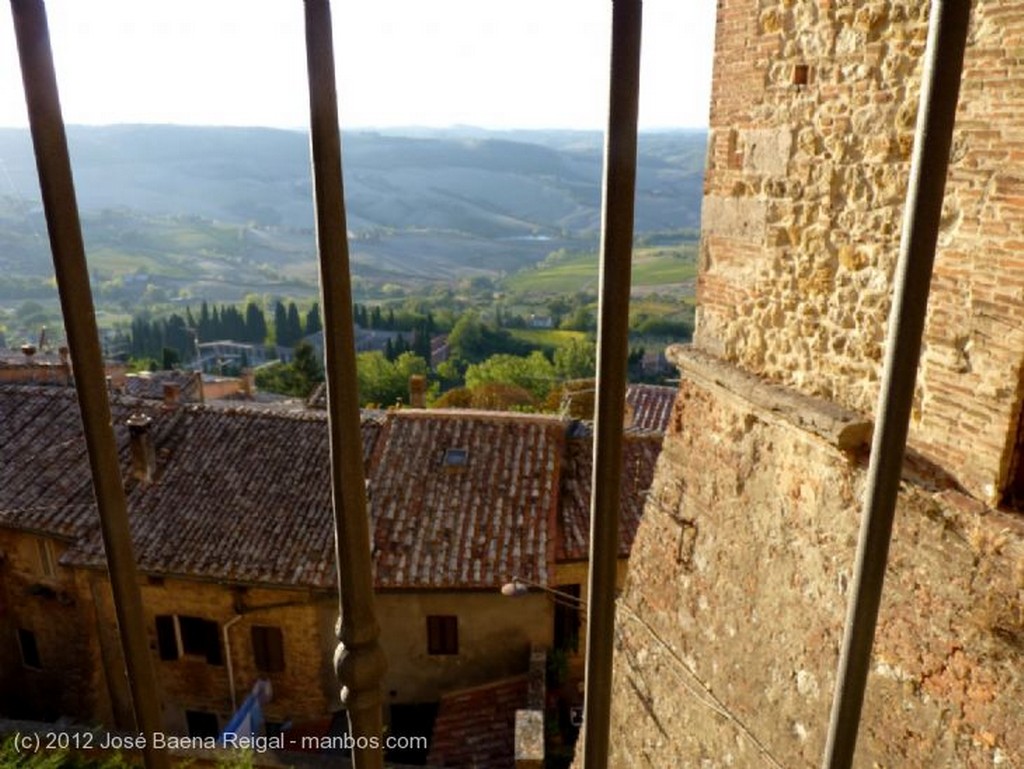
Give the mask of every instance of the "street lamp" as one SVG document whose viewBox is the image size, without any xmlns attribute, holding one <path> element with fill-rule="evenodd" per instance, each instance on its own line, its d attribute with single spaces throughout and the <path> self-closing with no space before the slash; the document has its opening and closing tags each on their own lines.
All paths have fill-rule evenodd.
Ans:
<svg viewBox="0 0 1024 769">
<path fill-rule="evenodd" d="M 552 596 L 555 603 L 563 602 L 562 605 L 567 605 L 573 608 L 587 609 L 587 602 L 580 598 L 569 593 L 557 590 L 536 582 L 517 576 L 513 576 L 510 581 L 502 585 L 500 591 L 503 596 L 515 598 L 524 596 L 529 593 L 531 589 L 539 590 Z"/>
</svg>

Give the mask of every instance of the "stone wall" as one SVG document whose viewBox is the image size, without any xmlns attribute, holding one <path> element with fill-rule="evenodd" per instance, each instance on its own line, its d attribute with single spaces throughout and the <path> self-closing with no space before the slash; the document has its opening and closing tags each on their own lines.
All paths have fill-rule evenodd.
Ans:
<svg viewBox="0 0 1024 769">
<path fill-rule="evenodd" d="M 321 620 L 321 614 L 336 612 L 336 598 L 303 590 L 231 587 L 209 582 L 168 578 L 162 581 L 146 579 L 141 589 L 146 621 L 165 726 L 169 733 L 187 734 L 185 712 L 191 710 L 217 714 L 222 729 L 233 713 L 227 658 L 230 654 L 236 706 L 242 703 L 259 677 L 272 681 L 273 698 L 263 712 L 269 721 L 291 720 L 295 723 L 325 718 L 341 706 L 331 660 L 334 644 L 329 624 Z M 203 657 L 186 655 L 174 660 L 159 659 L 156 615 L 186 615 L 217 622 L 224 664 L 211 664 Z M 80 592 L 94 596 L 95 621 L 101 647 L 106 651 L 106 671 L 123 669 L 111 591 L 104 574 L 82 571 Z M 256 669 L 251 630 L 253 625 L 280 627 L 286 666 L 283 671 L 267 673 Z M 131 728 L 127 682 L 112 675 L 106 683 L 117 726 Z M 223 631 L 228 622 L 229 649 L 223 643 Z"/>
<path fill-rule="evenodd" d="M 719 5 L 698 301 L 697 345 L 762 375 L 867 413 L 875 407 L 913 137 L 928 4 L 923 2 L 839 2 L 799 0 L 722 0 Z M 1024 9 L 1008 0 L 976 2 L 933 286 L 912 433 L 912 444 L 951 470 L 969 490 L 991 502 L 999 500 L 1012 470 L 1013 448 L 1020 411 L 1024 331 L 1024 175 L 1019 171 L 1024 139 L 1014 120 L 1024 102 L 1024 69 L 1019 65 Z"/>
<path fill-rule="evenodd" d="M 928 3 L 901 1 L 719 0 L 694 349 L 673 352 L 683 380 L 636 542 L 616 622 L 610 765 L 618 767 L 816 767 L 822 757 L 856 549 L 871 424 L 877 398 L 914 131 Z M 910 436 L 855 763 L 859 767 L 1024 767 L 1020 704 L 1024 699 L 1024 487 L 1018 435 L 1024 386 L 1024 136 L 1015 119 L 1024 101 L 1024 6 L 1004 0 L 977 0 L 973 16 Z"/>
<path fill-rule="evenodd" d="M 79 599 L 71 571 L 56 564 L 67 545 L 63 541 L 26 532 L 0 529 L 0 710 L 16 717 L 36 719 L 54 719 L 60 715 L 92 716 L 102 698 L 96 694 L 100 675 L 99 653 L 92 633 L 87 603 Z M 18 630 L 33 634 L 40 665 L 36 668 L 24 665 Z M 40 555 L 41 548 L 48 548 L 50 568 L 44 568 Z"/>
<path fill-rule="evenodd" d="M 729 379 L 726 363 L 719 374 L 702 380 L 684 373 L 673 422 L 665 443 L 617 614 L 610 766 L 621 767 L 819 766 L 826 733 L 859 524 L 858 514 L 865 473 L 862 446 L 847 451 L 770 406 L 771 393 L 759 398 L 715 384 Z M 993 511 L 954 488 L 947 474 L 920 460 L 910 464 L 901 494 L 855 766 L 867 767 L 1024 766 L 1024 739 L 1018 706 L 1024 699 L 1024 519 Z M 820 403 L 817 423 L 830 420 L 831 403 Z M 803 416 L 817 409 L 807 401 Z"/>
</svg>

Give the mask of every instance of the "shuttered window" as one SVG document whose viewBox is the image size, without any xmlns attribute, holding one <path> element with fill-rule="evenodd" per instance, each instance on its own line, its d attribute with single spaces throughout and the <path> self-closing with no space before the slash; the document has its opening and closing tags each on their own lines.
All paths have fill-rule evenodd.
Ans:
<svg viewBox="0 0 1024 769">
<path fill-rule="evenodd" d="M 270 626 L 252 626 L 251 633 L 254 661 L 257 669 L 264 672 L 279 672 L 285 670 L 285 663 L 283 647 L 283 635 L 280 627 Z"/>
<path fill-rule="evenodd" d="M 458 641 L 458 620 L 456 616 L 448 615 L 433 615 L 427 617 L 428 653 L 432 655 L 457 655 L 459 646 Z"/>
</svg>

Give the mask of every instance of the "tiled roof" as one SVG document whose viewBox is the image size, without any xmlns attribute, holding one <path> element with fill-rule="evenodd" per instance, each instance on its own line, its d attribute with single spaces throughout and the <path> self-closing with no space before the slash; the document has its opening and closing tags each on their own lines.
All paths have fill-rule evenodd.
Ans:
<svg viewBox="0 0 1024 769">
<path fill-rule="evenodd" d="M 334 585 L 333 524 L 330 501 L 328 440 L 324 413 L 308 411 L 277 413 L 245 408 L 180 407 L 172 410 L 140 399 L 113 397 L 112 410 L 126 487 L 137 563 L 143 572 L 207 577 L 244 583 L 294 584 L 328 588 Z M 546 583 L 553 554 L 559 461 L 565 423 L 555 418 L 483 412 L 365 412 L 363 419 L 364 456 L 369 460 L 371 515 L 375 523 L 374 560 L 377 587 L 494 588 L 513 574 Z M 78 541 L 64 556 L 66 563 L 100 567 L 104 561 L 74 390 L 9 386 L 0 388 L 0 525 L 43 531 Z M 158 472 L 152 484 L 132 478 L 126 418 L 137 411 L 150 415 Z M 444 449 L 465 449 L 464 464 L 450 466 L 444 463 Z"/>
<path fill-rule="evenodd" d="M 90 515 L 94 515 L 94 499 L 77 403 L 72 389 L 42 389 L 35 386 L 0 386 L 0 523 L 6 526 L 40 531 L 67 538 L 76 538 Z M 114 421 L 121 424 L 129 414 L 114 409 Z"/>
<path fill-rule="evenodd" d="M 565 422 L 553 417 L 493 412 L 410 410 L 389 413 L 389 424 L 372 463 L 370 487 L 376 527 L 374 541 L 377 578 L 380 585 L 487 587 L 501 586 L 514 573 L 547 584 L 558 496 L 557 483 Z M 446 464 L 446 450 L 465 451 L 465 463 Z"/>
<path fill-rule="evenodd" d="M 561 482 L 561 499 L 559 516 L 556 561 L 578 561 L 588 559 L 593 440 L 590 430 L 581 423 L 577 423 L 567 444 Z M 625 433 L 622 447 L 623 455 L 623 470 L 620 493 L 619 557 L 628 557 L 643 511 L 647 492 L 652 483 L 656 462 L 661 449 L 662 437 L 660 433 L 631 432 Z"/>
<path fill-rule="evenodd" d="M 321 413 L 278 414 L 253 410 L 185 407 L 169 411 L 151 402 L 115 396 L 111 405 L 126 487 L 136 561 L 143 572 L 200 576 L 242 582 L 333 587 L 333 522 L 331 516 L 326 420 Z M 73 390 L 0 386 L 0 520 L 10 526 L 40 530 L 78 539 L 63 557 L 65 563 L 92 566 L 103 565 L 103 553 L 83 437 Z M 154 483 L 143 484 L 131 476 L 129 441 L 125 421 L 134 412 L 150 416 L 158 470 Z M 382 425 L 370 419 L 364 423 L 364 445 L 371 446 Z"/>
<path fill-rule="evenodd" d="M 667 429 L 678 389 L 671 387 L 641 384 L 630 384 L 627 388 L 625 397 L 627 405 L 633 411 L 632 427 L 642 430 L 659 432 L 664 434 Z"/>
<path fill-rule="evenodd" d="M 380 588 L 490 589 L 506 583 L 512 574 L 546 585 L 554 561 L 587 558 L 591 456 L 590 429 L 552 416 L 465 411 L 407 410 L 363 413 L 363 454 L 367 462 L 376 584 Z M 182 406 L 171 410 L 151 401 L 115 395 L 111 407 L 128 500 L 137 564 L 146 573 L 203 577 L 243 583 L 299 585 L 322 588 L 334 587 L 334 556 L 326 414 L 315 411 L 272 412 L 246 407 Z M 73 388 L 0 386 L 0 525 L 43 532 L 75 542 L 63 556 L 66 563 L 102 567 L 103 553 L 77 402 Z M 660 445 L 660 435 L 628 433 L 625 443 L 621 556 L 628 555 Z M 158 471 L 152 484 L 133 478 L 126 418 L 139 412 L 149 415 Z"/>
<path fill-rule="evenodd" d="M 528 676 L 522 676 L 486 685 L 442 695 L 427 764 L 461 769 L 515 769 L 515 710 L 526 707 L 528 695 Z"/>
<path fill-rule="evenodd" d="M 0 347 L 0 367 L 43 366 L 58 366 L 64 363 L 59 354 L 49 351 L 34 352 L 30 357 L 20 350 Z"/>
<path fill-rule="evenodd" d="M 184 402 L 194 402 L 200 400 L 200 382 L 198 376 L 193 372 L 169 371 L 160 371 L 141 374 L 131 374 L 125 377 L 123 387 L 125 394 L 134 397 L 155 400 L 163 400 L 165 396 L 165 385 L 176 385 L 179 389 L 179 401 Z"/>
</svg>

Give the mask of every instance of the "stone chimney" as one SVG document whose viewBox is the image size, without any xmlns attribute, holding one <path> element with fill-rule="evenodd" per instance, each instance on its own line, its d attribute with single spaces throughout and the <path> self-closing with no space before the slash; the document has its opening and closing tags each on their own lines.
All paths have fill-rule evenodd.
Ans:
<svg viewBox="0 0 1024 769">
<path fill-rule="evenodd" d="M 256 390 L 255 381 L 255 374 L 252 368 L 246 368 L 241 373 L 241 391 L 244 396 L 249 399 L 253 398 Z"/>
<path fill-rule="evenodd" d="M 181 392 L 181 388 L 179 384 L 174 382 L 165 382 L 163 385 L 163 404 L 165 409 L 170 410 L 175 408 L 180 405 Z"/>
<path fill-rule="evenodd" d="M 590 421 L 594 419 L 594 415 L 596 395 L 596 380 L 591 378 L 566 381 L 563 385 L 562 397 L 560 407 L 562 414 L 574 419 Z"/>
<path fill-rule="evenodd" d="M 70 384 L 71 380 L 71 364 L 69 356 L 69 348 L 66 346 L 61 346 L 58 351 L 61 363 L 62 375 L 64 379 L 64 384 Z"/>
<path fill-rule="evenodd" d="M 132 462 L 132 474 L 138 480 L 148 483 L 153 481 L 156 473 L 156 454 L 151 432 L 151 418 L 141 413 L 136 413 L 128 418 L 127 423 L 129 431 Z"/>
<path fill-rule="evenodd" d="M 422 375 L 411 375 L 409 381 L 409 392 L 410 396 L 409 403 L 411 408 L 426 409 L 426 377 Z"/>
</svg>

